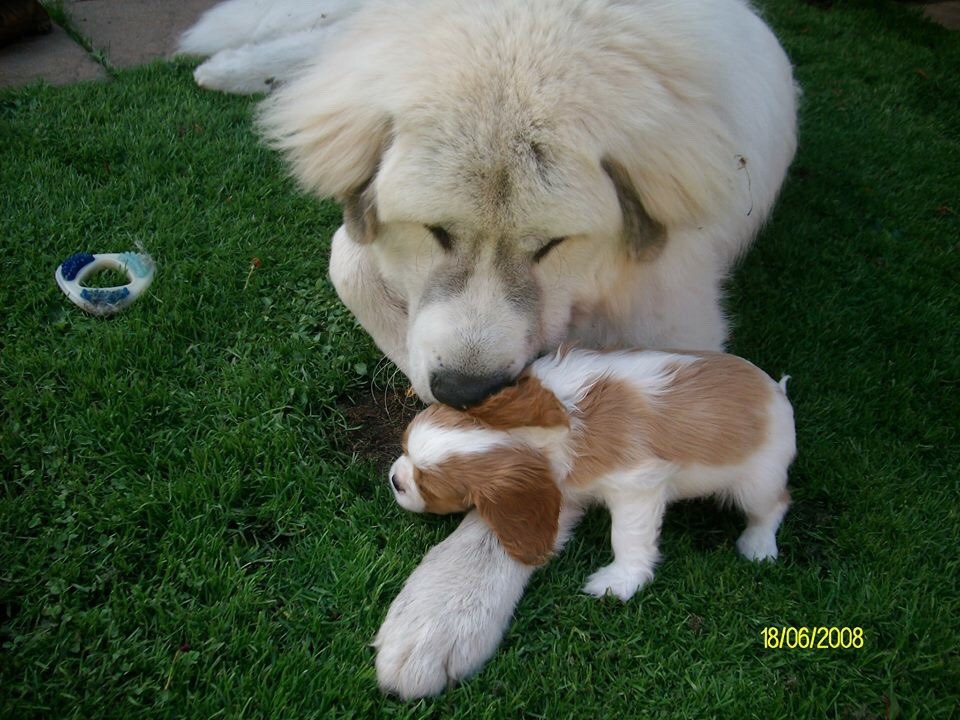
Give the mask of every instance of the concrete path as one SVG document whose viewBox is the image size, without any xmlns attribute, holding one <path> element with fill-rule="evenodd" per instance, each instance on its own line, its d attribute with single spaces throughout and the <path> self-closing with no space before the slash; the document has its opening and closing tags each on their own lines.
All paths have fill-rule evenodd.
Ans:
<svg viewBox="0 0 960 720">
<path fill-rule="evenodd" d="M 127 68 L 170 56 L 180 34 L 194 23 L 205 10 L 216 4 L 218 0 L 64 0 L 64 7 L 70 26 L 93 52 L 89 52 L 55 23 L 52 34 L 27 37 L 0 50 L 0 88 L 24 85 L 41 79 L 52 85 L 62 85 L 87 80 L 105 79 L 107 75 L 104 65 L 115 68 Z"/>
<path fill-rule="evenodd" d="M 168 57 L 174 49 L 177 37 L 218 0 L 63 0 L 70 26 L 92 52 L 90 52 L 57 25 L 49 35 L 28 37 L 0 50 L 0 88 L 21 86 L 41 79 L 55 86 L 90 80 L 101 80 L 107 77 L 105 67 L 125 68 Z M 952 29 L 960 30 L 960 0 L 925 3 L 922 11 L 932 20 Z"/>
<path fill-rule="evenodd" d="M 923 9 L 924 14 L 933 21 L 953 30 L 960 30 L 960 1 L 954 0 L 938 2 L 926 4 Z"/>
<path fill-rule="evenodd" d="M 58 25 L 54 24 L 51 34 L 28 37 L 0 49 L 0 88 L 21 86 L 42 79 L 51 84 L 62 85 L 81 81 L 102 79 L 106 77 L 105 69 L 90 57 L 84 48 L 78 44 Z"/>
</svg>

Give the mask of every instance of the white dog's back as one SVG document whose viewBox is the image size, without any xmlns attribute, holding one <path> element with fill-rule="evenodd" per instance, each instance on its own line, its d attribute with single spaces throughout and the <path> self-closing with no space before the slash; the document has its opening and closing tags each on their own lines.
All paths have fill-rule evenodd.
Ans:
<svg viewBox="0 0 960 720">
<path fill-rule="evenodd" d="M 360 6 L 360 0 L 323 0 L 316 2 L 309 0 L 228 0 L 207 11 L 199 21 L 181 36 L 176 53 L 209 57 L 194 73 L 197 84 L 207 89 L 239 94 L 267 92 L 277 83 L 287 79 L 316 56 L 323 46 L 331 29 Z"/>
<path fill-rule="evenodd" d="M 265 42 L 282 36 L 301 32 L 334 23 L 346 16 L 360 5 L 360 0 L 322 0 L 317 2 L 309 0 L 229 0 L 212 7 L 189 29 L 181 36 L 178 47 L 178 53 L 206 56 L 228 49 Z"/>
</svg>

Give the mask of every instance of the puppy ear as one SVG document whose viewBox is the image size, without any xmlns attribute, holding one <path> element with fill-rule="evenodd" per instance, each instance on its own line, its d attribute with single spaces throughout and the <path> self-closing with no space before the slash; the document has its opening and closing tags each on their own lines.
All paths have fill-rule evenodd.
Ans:
<svg viewBox="0 0 960 720">
<path fill-rule="evenodd" d="M 508 430 L 523 427 L 569 427 L 569 418 L 566 410 L 554 394 L 543 386 L 535 376 L 527 373 L 521 376 L 515 384 L 507 387 L 491 396 L 478 405 L 464 410 L 466 414 L 497 430 Z"/>
<path fill-rule="evenodd" d="M 613 183 L 623 216 L 623 235 L 632 256 L 639 261 L 652 261 L 659 255 L 665 244 L 667 236 L 665 226 L 649 215 L 625 168 L 614 160 L 606 159 L 601 162 L 601 166 Z"/>
<path fill-rule="evenodd" d="M 497 464 L 486 477 L 484 482 L 471 488 L 471 499 L 482 517 L 497 536 L 505 551 L 518 562 L 535 566 L 544 564 L 552 553 L 558 534 L 562 496 L 554 481 L 546 457 L 530 449 L 497 450 Z"/>
</svg>

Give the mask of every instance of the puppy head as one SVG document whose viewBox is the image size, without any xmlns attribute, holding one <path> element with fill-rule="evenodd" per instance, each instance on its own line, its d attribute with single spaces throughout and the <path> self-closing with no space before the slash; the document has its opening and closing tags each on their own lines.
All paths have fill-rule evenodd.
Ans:
<svg viewBox="0 0 960 720">
<path fill-rule="evenodd" d="M 549 556 L 556 540 L 562 497 L 555 481 L 547 453 L 549 448 L 568 428 L 568 417 L 560 402 L 533 377 L 525 376 L 520 382 L 491 397 L 482 405 L 465 412 L 439 405 L 430 406 L 412 421 L 404 436 L 404 453 L 391 467 L 389 479 L 398 504 L 411 511 L 445 514 L 475 507 L 500 540 L 506 552 L 519 561 L 531 565 L 541 565 Z"/>
</svg>

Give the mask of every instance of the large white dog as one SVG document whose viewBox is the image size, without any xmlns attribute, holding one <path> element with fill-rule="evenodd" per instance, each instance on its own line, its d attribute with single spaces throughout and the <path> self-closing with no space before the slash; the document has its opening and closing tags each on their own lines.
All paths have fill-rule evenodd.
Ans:
<svg viewBox="0 0 960 720">
<path fill-rule="evenodd" d="M 342 202 L 345 222 L 333 238 L 329 273 L 340 296 L 381 348 L 410 379 L 420 398 L 462 406 L 477 402 L 516 376 L 533 359 L 567 339 L 591 346 L 634 346 L 719 350 L 728 332 L 721 305 L 722 283 L 734 260 L 747 248 L 772 207 L 795 149 L 795 90 L 789 62 L 771 32 L 742 0 L 474 0 L 310 1 L 231 0 L 213 9 L 184 37 L 182 50 L 212 56 L 195 73 L 200 85 L 240 93 L 279 87 L 262 106 L 258 121 L 266 138 L 284 153 L 303 188 Z M 429 552 L 394 602 L 376 639 L 378 677 L 383 688 L 409 698 L 436 693 L 480 667 L 497 646 L 532 570 L 508 557 L 474 512 L 451 537 Z M 566 508 L 561 542 L 580 516 L 577 508 Z"/>
</svg>

